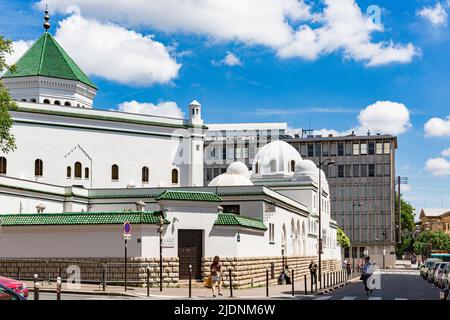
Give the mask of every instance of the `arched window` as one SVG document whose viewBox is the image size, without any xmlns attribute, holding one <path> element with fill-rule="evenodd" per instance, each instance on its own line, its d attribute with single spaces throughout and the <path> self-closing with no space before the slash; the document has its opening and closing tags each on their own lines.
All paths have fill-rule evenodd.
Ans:
<svg viewBox="0 0 450 320">
<path fill-rule="evenodd" d="M 177 169 L 173 169 L 172 172 L 171 177 L 172 175 L 172 182 L 173 184 L 177 184 L 179 179 L 178 175 L 178 171 Z"/>
<path fill-rule="evenodd" d="M 290 162 L 290 170 L 291 172 L 295 172 L 295 162 L 296 161 L 292 160 Z"/>
<path fill-rule="evenodd" d="M 77 178 L 81 178 L 82 176 L 82 164 L 80 162 L 76 162 L 74 166 L 74 177 Z"/>
<path fill-rule="evenodd" d="M 85 176 L 84 174 L 85 179 L 89 179 L 89 169 L 87 166 L 85 169 Z"/>
<path fill-rule="evenodd" d="M 26 102 L 28 100 L 24 99 L 21 99 L 22 102 Z"/>
<path fill-rule="evenodd" d="M 7 172 L 7 161 L 5 157 L 0 157 L 0 174 L 6 174 Z"/>
<path fill-rule="evenodd" d="M 148 183 L 149 181 L 149 168 L 145 166 L 142 169 L 142 182 L 144 183 Z"/>
<path fill-rule="evenodd" d="M 35 103 L 36 103 L 36 99 L 34 98 L 33 97 L 30 101 L 30 102 Z"/>
<path fill-rule="evenodd" d="M 54 101 L 54 105 L 60 105 L 60 101 L 56 100 Z"/>
<path fill-rule="evenodd" d="M 71 106 L 71 103 L 67 101 L 63 104 L 66 106 Z"/>
<path fill-rule="evenodd" d="M 119 180 L 119 169 L 118 165 L 114 164 L 113 166 L 112 164 L 111 175 L 111 179 L 115 181 Z"/>
<path fill-rule="evenodd" d="M 275 158 L 274 160 L 273 158 L 270 162 L 270 168 L 271 172 L 276 172 L 277 168 L 276 169 L 277 165 Z"/>
<path fill-rule="evenodd" d="M 40 159 L 36 159 L 35 162 L 35 176 L 43 176 L 43 161 Z"/>
<path fill-rule="evenodd" d="M 67 178 L 71 178 L 71 167 L 69 166 L 67 166 L 66 171 L 66 176 Z"/>
<path fill-rule="evenodd" d="M 43 102 L 45 104 L 50 104 L 50 101 L 48 99 L 44 99 Z"/>
</svg>

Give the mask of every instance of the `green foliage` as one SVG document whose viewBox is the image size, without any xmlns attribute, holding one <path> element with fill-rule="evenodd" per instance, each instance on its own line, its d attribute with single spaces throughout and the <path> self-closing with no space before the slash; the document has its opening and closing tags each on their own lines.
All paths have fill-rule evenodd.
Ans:
<svg viewBox="0 0 450 320">
<path fill-rule="evenodd" d="M 9 113 L 10 110 L 13 110 L 17 107 L 15 102 L 14 102 L 6 89 L 0 81 L 0 152 L 7 153 L 16 149 L 15 138 L 11 131 L 12 124 L 12 120 Z M 12 53 L 12 44 L 11 40 L 7 40 L 2 36 L 0 34 L 0 74 L 7 70 L 13 70 L 16 68 L 13 66 L 8 66 L 6 62 L 6 55 Z"/>
<path fill-rule="evenodd" d="M 407 234 L 412 232 L 415 230 L 414 215 L 414 208 L 410 203 L 406 201 L 401 197 L 401 227 L 402 233 L 403 233 Z M 398 203 L 398 197 L 396 195 L 396 197 L 395 205 L 397 209 Z"/>
<path fill-rule="evenodd" d="M 349 248 L 351 243 L 349 237 L 346 235 L 342 229 L 338 228 L 337 231 L 337 241 L 341 247 L 342 248 Z"/>
<path fill-rule="evenodd" d="M 414 246 L 415 240 L 412 236 L 408 235 L 409 236 L 402 236 L 401 243 L 396 246 L 395 250 L 397 258 L 400 259 L 406 251 L 407 252 L 414 252 Z"/>
<path fill-rule="evenodd" d="M 450 237 L 442 231 L 426 231 L 419 234 L 414 243 L 413 247 L 416 254 L 420 254 L 425 257 L 429 257 L 431 253 L 431 250 L 443 250 L 450 251 Z"/>
</svg>

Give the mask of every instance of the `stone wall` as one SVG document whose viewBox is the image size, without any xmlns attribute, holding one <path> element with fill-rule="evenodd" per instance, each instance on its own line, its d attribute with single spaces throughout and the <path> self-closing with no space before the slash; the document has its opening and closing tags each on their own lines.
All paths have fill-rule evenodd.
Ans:
<svg viewBox="0 0 450 320">
<path fill-rule="evenodd" d="M 40 281 L 55 281 L 59 275 L 64 281 L 79 278 L 82 283 L 103 283 L 103 273 L 106 272 L 107 285 L 123 285 L 125 273 L 124 262 L 121 258 L 82 258 L 60 259 L 55 258 L 31 259 L 16 259 L 0 258 L 0 275 L 17 279 L 32 280 L 34 274 L 38 274 Z M 265 286 L 266 278 L 266 269 L 269 269 L 269 285 L 277 284 L 277 279 L 284 265 L 288 265 L 290 270 L 294 269 L 295 280 L 302 278 L 305 274 L 309 274 L 308 265 L 313 258 L 317 263 L 317 257 L 309 257 L 299 256 L 283 258 L 279 257 L 253 257 L 247 258 L 221 257 L 224 273 L 225 286 L 229 285 L 229 269 L 231 269 L 231 275 L 233 282 L 233 287 L 238 289 L 261 286 Z M 159 286 L 159 259 L 153 258 L 130 258 L 128 262 L 127 271 L 127 281 L 130 286 L 146 286 L 147 272 L 147 266 L 150 270 L 150 286 L 155 287 Z M 178 257 L 163 258 L 163 287 L 171 287 L 188 286 L 186 281 L 179 282 L 179 261 Z M 323 260 L 322 265 L 322 272 L 338 271 L 342 268 L 337 260 Z M 209 276 L 209 268 L 213 258 L 202 258 L 202 275 L 204 279 Z"/>
<path fill-rule="evenodd" d="M 265 286 L 266 280 L 266 269 L 269 269 L 269 285 L 273 285 L 277 284 L 278 277 L 283 269 L 283 265 L 288 266 L 290 270 L 294 269 L 294 274 L 295 280 L 299 280 L 305 275 L 309 275 L 309 271 L 308 267 L 312 259 L 317 263 L 317 257 L 309 256 L 300 256 L 278 257 L 253 257 L 247 258 L 225 257 L 221 257 L 221 261 L 224 273 L 224 283 L 227 287 L 229 283 L 229 271 L 231 268 L 231 276 L 234 288 L 240 289 L 261 286 Z M 322 273 L 337 271 L 341 271 L 341 264 L 336 260 L 322 260 Z M 203 258 L 203 277 L 209 276 L 209 272 L 213 257 Z"/>
</svg>

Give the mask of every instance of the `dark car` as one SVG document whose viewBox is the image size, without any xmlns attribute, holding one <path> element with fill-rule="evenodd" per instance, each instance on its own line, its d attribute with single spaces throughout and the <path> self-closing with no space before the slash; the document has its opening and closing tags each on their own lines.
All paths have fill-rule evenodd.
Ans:
<svg viewBox="0 0 450 320">
<path fill-rule="evenodd" d="M 0 285 L 0 301 L 5 300 L 26 300 L 26 298 L 5 286 L 1 284 Z"/>
</svg>

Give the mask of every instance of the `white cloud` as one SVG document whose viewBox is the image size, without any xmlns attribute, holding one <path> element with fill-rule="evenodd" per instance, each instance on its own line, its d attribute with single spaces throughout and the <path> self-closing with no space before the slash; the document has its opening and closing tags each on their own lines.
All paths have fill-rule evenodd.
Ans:
<svg viewBox="0 0 450 320">
<path fill-rule="evenodd" d="M 450 147 L 442 151 L 442 156 L 446 157 L 450 157 Z"/>
<path fill-rule="evenodd" d="M 332 134 L 335 136 L 342 136 L 351 134 L 353 132 L 358 135 L 364 135 L 369 131 L 373 134 L 377 133 L 397 135 L 402 134 L 412 127 L 410 120 L 410 113 L 408 109 L 404 104 L 388 101 L 377 101 L 377 102 L 362 109 L 358 116 L 359 126 L 343 131 L 339 131 L 332 129 L 325 129 L 315 130 L 314 134 L 326 136 Z"/>
<path fill-rule="evenodd" d="M 143 103 L 133 100 L 129 101 L 123 102 L 118 105 L 118 111 L 123 112 L 151 115 L 164 117 L 179 118 L 184 118 L 184 114 L 175 102 L 169 101 L 165 102 L 161 102 L 156 105 L 152 103 Z"/>
<path fill-rule="evenodd" d="M 6 63 L 9 65 L 16 63 L 19 58 L 30 48 L 35 41 L 33 40 L 26 41 L 22 40 L 18 40 L 20 41 L 14 41 L 12 46 L 13 50 L 12 54 L 10 55 L 5 55 Z"/>
<path fill-rule="evenodd" d="M 425 166 L 426 170 L 430 171 L 434 176 L 437 176 L 450 175 L 450 161 L 447 160 L 441 157 L 437 157 L 439 158 L 434 158 L 428 159 Z"/>
<path fill-rule="evenodd" d="M 429 21 L 433 26 L 437 27 L 442 26 L 446 26 L 447 24 L 447 17 L 448 17 L 447 13 L 445 9 L 441 4 L 440 2 L 437 2 L 435 6 L 433 7 L 423 7 L 419 12 L 418 10 L 417 15 Z"/>
<path fill-rule="evenodd" d="M 243 64 L 239 58 L 233 53 L 229 51 L 227 51 L 227 53 L 225 57 L 222 60 L 218 61 L 214 61 L 216 60 L 211 61 L 212 65 L 217 66 L 225 65 L 230 66 L 242 66 Z"/>
<path fill-rule="evenodd" d="M 124 84 L 139 85 L 150 85 L 156 83 L 168 83 L 177 76 L 180 66 L 170 55 L 168 50 L 162 43 L 155 41 L 151 35 L 143 35 L 110 23 L 101 23 L 91 19 L 87 19 L 77 14 L 73 14 L 59 23 L 59 27 L 56 31 L 55 38 L 68 53 L 80 66 L 86 73 Z"/>
<path fill-rule="evenodd" d="M 412 186 L 409 184 L 401 184 L 401 192 L 410 192 L 412 190 Z"/>
<path fill-rule="evenodd" d="M 444 119 L 438 118 L 432 118 L 428 121 L 426 123 L 424 126 L 425 135 L 428 136 L 450 136 L 450 116 L 448 116 Z"/>
<path fill-rule="evenodd" d="M 42 0 L 39 4 L 42 8 L 47 3 L 52 10 L 64 13 L 68 6 L 76 4 L 81 8 L 84 15 L 133 27 L 143 26 L 171 33 L 183 33 L 201 35 L 219 41 L 235 41 L 251 45 L 262 45 L 272 48 L 280 58 L 298 57 L 303 59 L 312 60 L 336 52 L 343 52 L 346 59 L 352 59 L 363 62 L 368 66 L 375 66 L 393 63 L 409 63 L 418 51 L 412 44 L 397 44 L 390 41 L 373 42 L 372 33 L 385 31 L 383 26 L 371 23 L 369 18 L 364 15 L 354 0 L 324 0 L 324 6 L 309 6 L 302 0 L 248 0 L 244 1 L 218 0 L 164 0 L 136 0 L 124 2 L 118 1 L 90 0 Z"/>
</svg>

